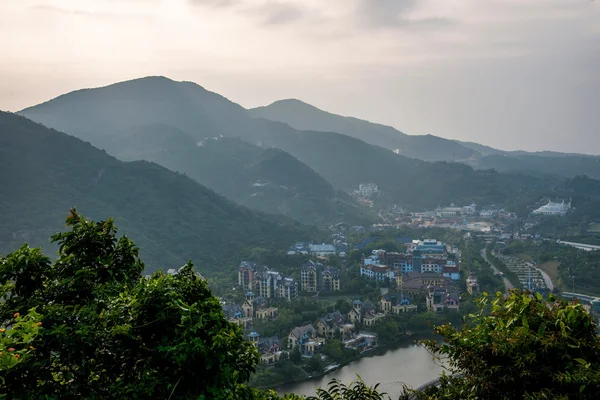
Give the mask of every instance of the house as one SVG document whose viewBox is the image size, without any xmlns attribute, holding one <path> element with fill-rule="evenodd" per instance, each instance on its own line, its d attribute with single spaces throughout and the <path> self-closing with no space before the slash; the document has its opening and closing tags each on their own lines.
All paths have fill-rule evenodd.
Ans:
<svg viewBox="0 0 600 400">
<path fill-rule="evenodd" d="M 451 291 L 449 287 L 443 288 L 429 285 L 427 289 L 426 299 L 426 303 L 428 311 L 441 312 L 445 309 L 456 311 L 460 310 L 459 309 L 459 304 L 460 298 L 458 292 L 454 291 Z"/>
<path fill-rule="evenodd" d="M 389 295 L 384 295 L 386 296 L 382 296 L 379 302 L 379 305 L 382 312 L 387 315 L 388 314 L 392 313 L 393 301 L 393 297 Z"/>
<path fill-rule="evenodd" d="M 343 315 L 339 311 L 335 311 L 319 319 L 315 325 L 317 331 L 319 336 L 329 339 L 336 337 L 336 335 L 342 336 L 345 332 L 347 330 L 346 325 L 346 321 Z M 353 328 L 353 324 L 349 326 Z"/>
<path fill-rule="evenodd" d="M 309 243 L 305 242 L 297 242 L 288 249 L 287 255 L 308 255 L 310 252 L 310 247 Z"/>
<path fill-rule="evenodd" d="M 467 290 L 469 294 L 478 293 L 479 291 L 479 285 L 476 277 L 475 276 L 470 274 L 466 280 L 466 282 Z"/>
<path fill-rule="evenodd" d="M 408 298 L 404 297 L 400 297 L 397 302 L 392 307 L 392 312 L 395 314 L 400 314 L 410 312 L 416 312 L 418 308 L 417 305 L 411 303 L 411 302 Z"/>
<path fill-rule="evenodd" d="M 348 312 L 348 320 L 353 323 L 357 322 L 365 326 L 371 326 L 385 315 L 382 313 L 377 313 L 374 305 L 369 301 L 362 302 L 359 300 L 354 300 L 352 309 Z"/>
<path fill-rule="evenodd" d="M 302 355 L 310 357 L 324 345 L 324 339 L 316 337 L 316 331 L 313 325 L 309 324 L 301 327 L 297 327 L 292 330 L 288 336 L 288 346 L 292 351 L 298 346 Z"/>
<path fill-rule="evenodd" d="M 247 317 L 244 311 L 241 306 L 235 305 L 223 305 L 222 308 L 225 316 L 229 322 L 240 326 L 245 330 L 251 328 L 253 320 L 252 317 Z"/>
<path fill-rule="evenodd" d="M 254 331 L 252 331 L 246 336 L 248 341 L 253 344 L 258 348 L 259 343 L 260 339 L 260 334 Z"/>
<path fill-rule="evenodd" d="M 276 336 L 272 336 L 274 337 L 260 339 L 258 346 L 259 351 L 261 355 L 261 362 L 265 364 L 273 364 L 280 360 L 281 356 L 284 352 L 280 338 Z"/>
</svg>

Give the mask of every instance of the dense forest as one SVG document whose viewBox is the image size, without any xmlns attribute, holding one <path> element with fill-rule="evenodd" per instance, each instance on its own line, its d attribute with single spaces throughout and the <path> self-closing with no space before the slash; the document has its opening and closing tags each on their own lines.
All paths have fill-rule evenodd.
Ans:
<svg viewBox="0 0 600 400">
<path fill-rule="evenodd" d="M 231 271 L 239 261 L 239 253 L 250 248 L 262 248 L 274 251 L 284 249 L 300 238 L 313 238 L 317 231 L 281 217 L 259 213 L 237 205 L 185 176 L 148 162 L 122 162 L 78 139 L 42 126 L 15 114 L 0 113 L 0 185 L 3 189 L 0 199 L 0 252 L 5 254 L 17 248 L 25 241 L 32 245 L 53 249 L 47 238 L 64 227 L 65 210 L 73 206 L 93 219 L 103 219 L 113 215 L 124 233 L 135 239 L 147 261 L 146 270 L 151 272 L 158 268 L 176 268 L 193 258 L 204 273 Z"/>
</svg>

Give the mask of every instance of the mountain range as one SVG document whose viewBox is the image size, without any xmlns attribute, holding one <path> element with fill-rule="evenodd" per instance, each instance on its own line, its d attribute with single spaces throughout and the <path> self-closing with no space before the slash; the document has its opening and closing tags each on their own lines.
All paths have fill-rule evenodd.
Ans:
<svg viewBox="0 0 600 400">
<path fill-rule="evenodd" d="M 341 133 L 409 157 L 429 161 L 454 161 L 464 163 L 478 169 L 494 169 L 500 172 L 517 172 L 539 176 L 548 174 L 569 177 L 584 174 L 594 178 L 600 178 L 600 157 L 578 154 L 547 151 L 532 152 L 499 150 L 491 147 L 476 143 L 451 140 L 431 135 L 408 135 L 391 127 L 351 117 L 345 117 L 327 112 L 295 99 L 277 101 L 267 106 L 255 108 L 248 111 L 254 116 L 285 123 L 297 129 Z"/>
<path fill-rule="evenodd" d="M 597 157 L 547 152 L 539 153 L 505 152 L 474 143 L 461 143 L 431 136 L 411 136 L 381 125 L 327 113 L 299 101 L 289 100 L 249 111 L 222 96 L 190 82 L 176 82 L 163 77 L 147 77 L 99 88 L 76 91 L 14 114 L 0 113 L 0 185 L 7 191 L 0 199 L 0 213 L 4 222 L 0 229 L 0 252 L 8 252 L 21 243 L 48 246 L 48 237 L 60 229 L 70 206 L 96 220 L 114 216 L 119 227 L 137 242 L 149 262 L 148 270 L 176 266 L 192 258 L 207 270 L 239 261 L 239 254 L 250 249 L 280 250 L 295 241 L 323 237 L 321 232 L 303 224 L 325 225 L 337 221 L 366 224 L 376 221 L 376 211 L 358 207 L 349 194 L 361 183 L 376 183 L 382 192 L 377 205 L 398 204 L 414 210 L 432 209 L 438 205 L 476 202 L 481 205 L 497 204 L 525 215 L 542 196 L 572 196 L 577 207 L 575 214 L 584 230 L 589 219 L 600 217 L 600 195 L 590 195 L 585 188 L 599 184 L 594 179 L 574 175 L 597 176 Z M 461 162 L 447 161 L 461 156 Z"/>
<path fill-rule="evenodd" d="M 99 221 L 114 216 L 118 228 L 134 240 L 140 248 L 149 272 L 159 268 L 176 268 L 191 259 L 196 263 L 201 271 L 220 271 L 225 263 L 240 262 L 235 256 L 249 247 L 281 250 L 300 238 L 314 237 L 315 231 L 282 217 L 253 211 L 237 205 L 185 176 L 148 161 L 123 162 L 79 139 L 45 127 L 15 114 L 0 112 L 0 183 L 3 192 L 0 198 L 0 253 L 8 253 L 25 242 L 33 246 L 50 247 L 48 239 L 51 235 L 64 229 L 64 222 L 70 207 L 76 206 L 85 216 Z"/>
<path fill-rule="evenodd" d="M 124 160 L 147 159 L 183 173 L 238 202 L 263 210 L 267 209 L 295 218 L 304 223 L 314 223 L 338 219 L 361 220 L 353 204 L 342 192 L 349 193 L 361 183 L 371 182 L 380 185 L 383 203 L 397 203 L 413 209 L 431 208 L 441 204 L 477 201 L 481 204 L 502 203 L 511 198 L 510 193 L 537 192 L 539 188 L 552 185 L 521 174 L 501 174 L 487 170 L 477 171 L 465 165 L 450 162 L 429 162 L 405 156 L 345 134 L 326 130 L 298 130 L 284 122 L 260 118 L 258 110 L 247 110 L 219 95 L 190 82 L 176 82 L 163 77 L 147 77 L 99 88 L 76 91 L 19 112 L 24 116 L 87 141 Z M 271 163 L 276 154 L 279 165 L 287 166 L 278 170 L 277 177 L 264 175 L 267 169 L 258 167 L 268 159 Z M 372 126 L 382 129 L 380 125 L 352 119 L 343 119 L 348 123 L 360 122 L 365 131 Z M 454 142 L 434 138 L 436 142 L 449 144 L 455 149 L 460 145 Z M 253 186 L 267 182 L 278 190 L 273 193 L 268 186 Z M 369 137 L 381 137 L 379 131 L 367 131 Z M 301 109 L 321 113 L 313 107 L 302 105 Z M 332 205 L 344 205 L 332 214 Z M 306 113 L 303 119 L 319 121 Z M 293 180 L 296 189 L 288 190 Z M 304 104 L 292 100 L 291 105 Z M 386 136 L 394 137 L 391 129 Z M 339 117 L 327 114 L 327 119 Z M 398 134 L 411 140 L 409 135 Z M 304 209 L 294 209 L 301 204 Z"/>
</svg>

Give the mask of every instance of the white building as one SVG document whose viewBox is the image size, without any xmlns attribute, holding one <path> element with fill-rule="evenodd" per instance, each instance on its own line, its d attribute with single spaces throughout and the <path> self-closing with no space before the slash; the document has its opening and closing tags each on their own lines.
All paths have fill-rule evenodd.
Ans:
<svg viewBox="0 0 600 400">
<path fill-rule="evenodd" d="M 309 246 L 310 250 L 310 254 L 313 254 L 318 256 L 322 256 L 335 255 L 337 251 L 336 247 L 334 245 L 330 244 L 310 244 Z"/>
<path fill-rule="evenodd" d="M 395 276 L 394 268 L 390 266 L 380 265 L 363 265 L 360 269 L 361 276 L 365 276 L 373 279 L 382 281 L 386 279 L 393 280 Z"/>
<path fill-rule="evenodd" d="M 557 203 L 550 201 L 548 203 L 533 211 L 533 214 L 539 215 L 562 216 L 566 215 L 566 214 L 571 207 L 571 200 L 567 203 L 563 200 L 559 203 Z"/>
<path fill-rule="evenodd" d="M 363 197 L 371 197 L 374 195 L 379 194 L 378 186 L 376 184 L 372 183 L 368 183 L 364 184 L 359 184 L 359 188 L 355 192 L 358 196 Z"/>
</svg>

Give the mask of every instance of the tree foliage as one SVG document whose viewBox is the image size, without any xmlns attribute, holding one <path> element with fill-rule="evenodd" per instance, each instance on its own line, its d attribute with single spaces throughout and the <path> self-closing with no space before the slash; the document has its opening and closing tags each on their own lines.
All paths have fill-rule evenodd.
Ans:
<svg viewBox="0 0 600 400">
<path fill-rule="evenodd" d="M 441 386 L 428 391 L 427 398 L 440 399 L 528 399 L 595 399 L 600 389 L 600 340 L 597 334 L 597 327 L 592 318 L 581 305 L 555 299 L 552 295 L 545 301 L 540 294 L 534 295 L 528 292 L 512 291 L 508 296 L 498 294 L 492 301 L 486 294 L 479 300 L 480 312 L 468 316 L 462 328 L 458 329 L 448 324 L 436 328 L 436 332 L 444 337 L 444 343 L 429 341 L 424 343 L 436 357 L 443 358 L 453 376 L 441 377 Z M 484 312 L 489 303 L 493 309 L 488 316 Z"/>
<path fill-rule="evenodd" d="M 219 302 L 211 293 L 204 279 L 194 272 L 192 264 L 188 263 L 174 276 L 158 272 L 148 278 L 141 277 L 143 266 L 134 243 L 125 237 L 117 238 L 113 221 L 89 222 L 72 210 L 67 220 L 70 231 L 52 236 L 59 246 L 58 259 L 53 263 L 38 250 L 24 246 L 0 261 L 0 277 L 3 301 L 0 305 L 1 324 L 5 327 L 15 315 L 24 314 L 34 308 L 41 316 L 43 327 L 35 337 L 29 336 L 27 340 L 35 350 L 12 368 L 0 370 L 0 393 L 10 393 L 13 398 L 90 398 L 103 399 L 126 398 L 187 398 L 236 399 L 253 392 L 240 384 L 248 379 L 258 360 L 258 354 L 253 345 L 245 341 L 238 327 L 226 322 Z M 30 319 L 38 314 L 29 314 Z M 18 329 L 18 323 L 11 330 Z"/>
</svg>

